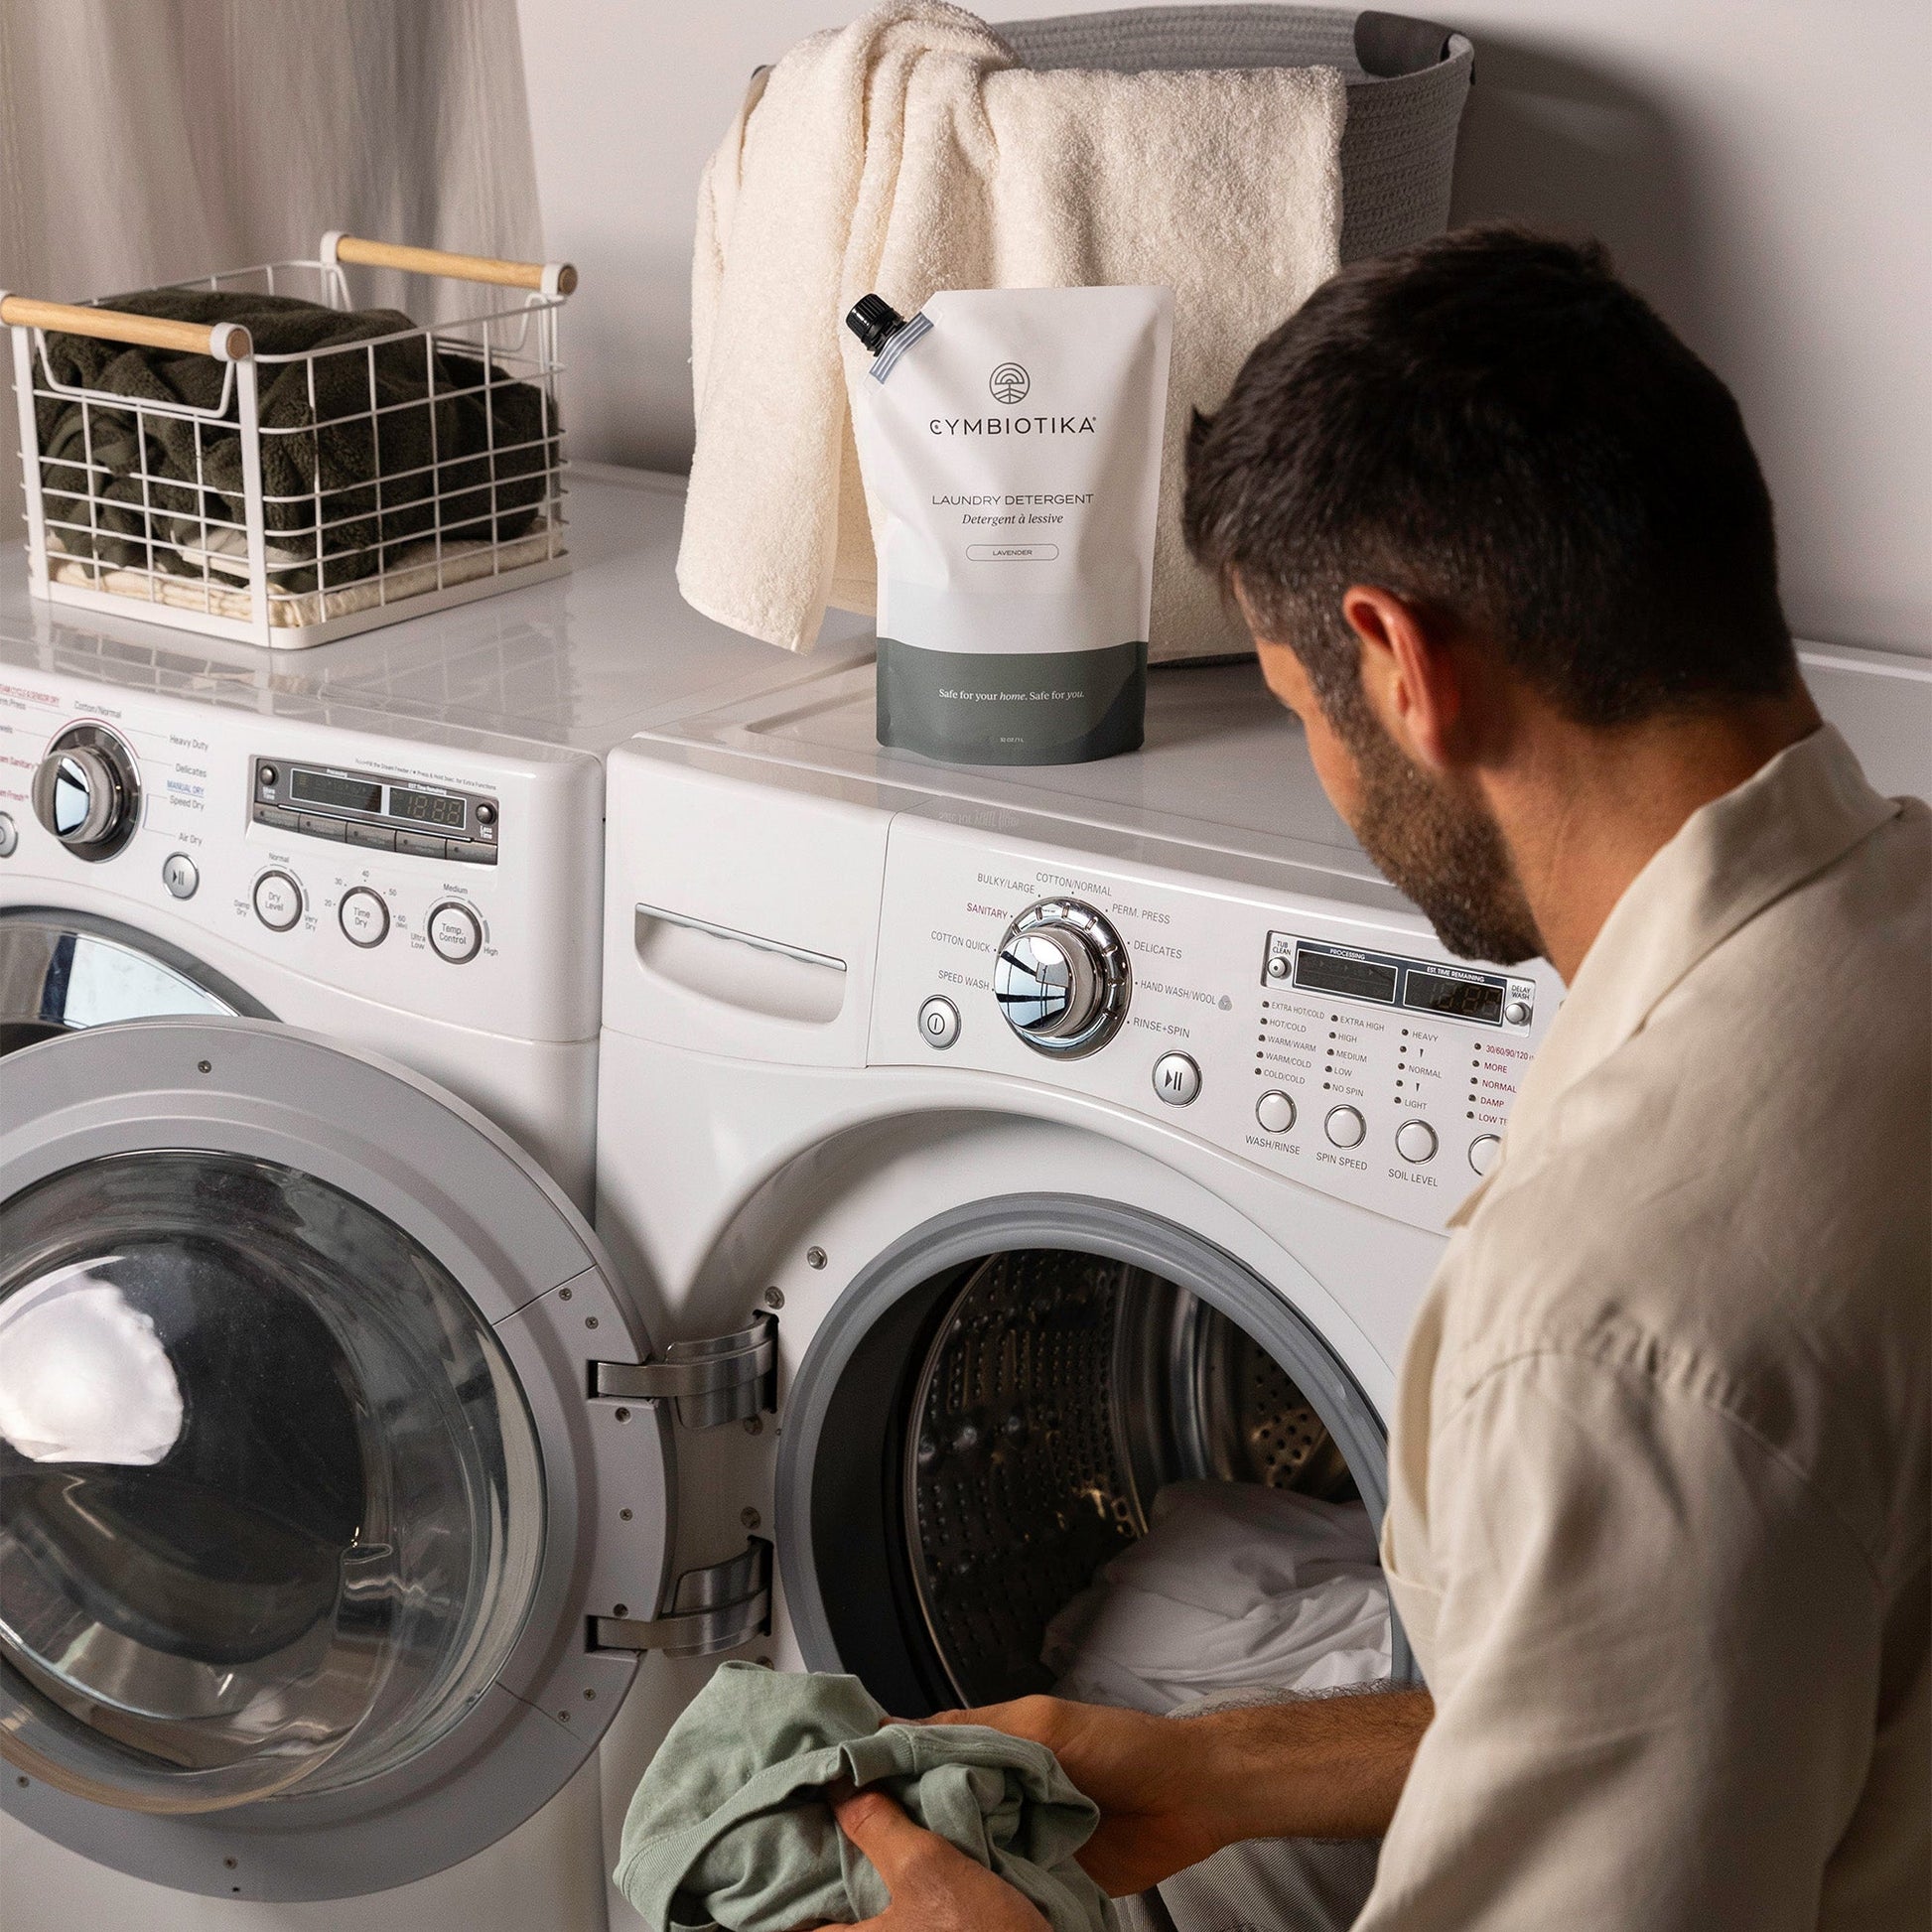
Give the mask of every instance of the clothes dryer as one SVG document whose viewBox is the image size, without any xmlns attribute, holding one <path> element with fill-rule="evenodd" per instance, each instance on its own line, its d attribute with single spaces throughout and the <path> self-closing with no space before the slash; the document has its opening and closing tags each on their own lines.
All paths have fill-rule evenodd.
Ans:
<svg viewBox="0 0 1932 1932">
<path fill-rule="evenodd" d="M 3 1882 L 8 1932 L 206 1925 L 215 1897 L 233 1927 L 604 1928 L 606 1864 L 589 1756 L 647 1645 L 715 1648 L 756 1603 L 756 1556 L 676 1590 L 670 1576 L 671 1391 L 697 1424 L 757 1401 L 761 1323 L 690 1368 L 654 1361 L 650 1336 L 589 1229 L 600 1005 L 604 752 L 653 719 L 802 674 L 798 661 L 694 618 L 672 584 L 681 485 L 619 474 L 575 483 L 571 577 L 282 659 L 117 620 L 58 621 L 28 599 L 17 562 L 0 581 L 0 1669 L 6 1697 Z"/>
<path fill-rule="evenodd" d="M 1456 961 L 1366 861 L 1319 791 L 1299 730 L 1247 664 L 1160 670 L 1151 678 L 1146 751 L 1102 763 L 1006 772 L 945 768 L 876 747 L 869 675 L 848 669 L 651 732 L 612 758 L 598 1225 L 660 1336 L 703 1336 L 774 1315 L 778 1405 L 680 1457 L 680 1561 L 723 1562 L 749 1527 L 777 1546 L 772 1625 L 747 1652 L 783 1666 L 856 1671 L 888 1709 L 908 1716 L 1046 1689 L 1045 1623 L 1146 1526 L 1156 1492 L 1174 1479 L 1250 1482 L 1362 1502 L 1378 1521 L 1387 1491 L 1386 1430 L 1403 1341 L 1455 1204 L 1498 1156 L 1515 1090 L 1564 994 L 1548 965 Z M 1807 676 L 1884 786 L 1924 790 L 1932 732 L 1932 667 L 1857 653 L 1807 653 Z M 661 1732 L 711 1665 L 650 1658 L 604 1753 L 608 1837 Z"/>
</svg>

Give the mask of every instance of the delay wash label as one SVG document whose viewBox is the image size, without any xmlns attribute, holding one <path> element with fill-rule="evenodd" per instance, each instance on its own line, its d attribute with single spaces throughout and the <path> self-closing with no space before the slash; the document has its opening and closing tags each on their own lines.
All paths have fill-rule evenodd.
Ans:
<svg viewBox="0 0 1932 1932">
<path fill-rule="evenodd" d="M 1054 763 L 1101 758 L 1139 746 L 1143 733 L 1153 556 L 1172 332 L 1172 292 L 1158 287 L 942 291 L 907 321 L 872 295 L 857 304 L 847 322 L 875 356 L 866 378 L 853 384 L 854 422 L 878 549 L 878 734 L 882 744 L 959 762 L 1007 764 Z"/>
</svg>

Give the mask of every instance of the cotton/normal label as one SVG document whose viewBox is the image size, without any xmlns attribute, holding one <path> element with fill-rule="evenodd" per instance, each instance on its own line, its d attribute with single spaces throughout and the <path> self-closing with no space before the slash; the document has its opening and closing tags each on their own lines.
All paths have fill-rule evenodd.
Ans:
<svg viewBox="0 0 1932 1932">
<path fill-rule="evenodd" d="M 1105 757 L 1141 743 L 1154 545 L 1173 318 L 1169 289 L 1118 288 L 944 291 L 886 339 L 853 399 L 855 429 L 878 540 L 879 739 L 886 745 L 969 763 L 1050 763 Z"/>
</svg>

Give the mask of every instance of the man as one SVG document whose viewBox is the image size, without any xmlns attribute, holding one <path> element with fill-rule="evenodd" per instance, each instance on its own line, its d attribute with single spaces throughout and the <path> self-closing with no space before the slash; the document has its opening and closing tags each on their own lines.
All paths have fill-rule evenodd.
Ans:
<svg viewBox="0 0 1932 1932">
<path fill-rule="evenodd" d="M 1393 1424 L 1384 1567 L 1430 1691 L 1299 1703 L 1181 1723 L 1037 1699 L 967 1716 L 1046 1740 L 1105 1815 L 1084 1862 L 1111 1891 L 1133 1891 L 1243 1836 L 1387 1836 L 1362 1928 L 1920 1929 L 1932 1918 L 1928 1380 L 1932 814 L 1876 795 L 1804 690 L 1777 598 L 1771 506 L 1732 398 L 1592 249 L 1490 228 L 1457 233 L 1342 273 L 1257 350 L 1190 450 L 1187 535 L 1248 618 L 1271 688 L 1302 718 L 1322 783 L 1369 853 L 1459 954 L 1507 962 L 1543 954 L 1571 991 L 1523 1086 L 1498 1165 L 1466 1204 L 1409 1342 Z M 1035 1929 L 1031 1908 L 871 1793 L 844 1800 L 840 1820 L 895 1889 L 884 1927 Z"/>
</svg>

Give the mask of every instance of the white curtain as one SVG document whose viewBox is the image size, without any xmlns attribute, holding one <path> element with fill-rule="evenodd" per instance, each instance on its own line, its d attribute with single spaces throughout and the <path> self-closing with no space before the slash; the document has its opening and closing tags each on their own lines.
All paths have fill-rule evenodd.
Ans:
<svg viewBox="0 0 1932 1932">
<path fill-rule="evenodd" d="M 543 255 L 515 0 L 0 0 L 0 289 L 58 299 L 99 296 L 264 261 L 313 256 L 322 232 L 335 228 L 386 240 L 530 259 Z M 0 450 L 0 542 L 18 543 L 22 526 L 10 356 L 0 363 L 5 447 Z"/>
</svg>

